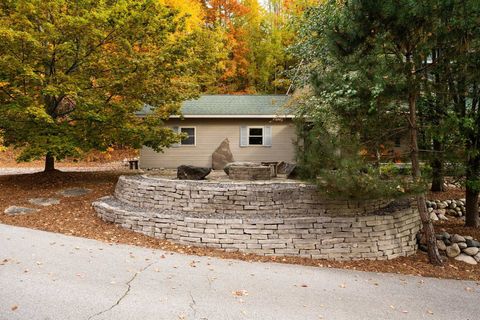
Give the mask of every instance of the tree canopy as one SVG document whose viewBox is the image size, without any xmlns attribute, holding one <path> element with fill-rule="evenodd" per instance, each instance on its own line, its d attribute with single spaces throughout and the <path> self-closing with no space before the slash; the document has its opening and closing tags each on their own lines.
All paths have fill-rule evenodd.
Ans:
<svg viewBox="0 0 480 320">
<path fill-rule="evenodd" d="M 77 156 L 92 149 L 103 150 L 114 143 L 139 147 L 144 144 L 160 150 L 178 138 L 160 123 L 171 114 L 176 112 L 180 102 L 198 94 L 199 66 L 207 70 L 215 69 L 216 60 L 197 38 L 209 39 L 204 30 L 188 27 L 188 19 L 178 10 L 164 4 L 160 1 L 146 0 L 139 1 L 125 0 L 116 1 L 21 0 L 1 2 L 0 11 L 0 125 L 3 135 L 4 144 L 22 148 L 20 160 L 31 160 L 46 156 L 50 161 L 68 156 Z M 146 104 L 156 107 L 155 115 L 146 119 L 137 118 L 135 113 Z"/>
</svg>

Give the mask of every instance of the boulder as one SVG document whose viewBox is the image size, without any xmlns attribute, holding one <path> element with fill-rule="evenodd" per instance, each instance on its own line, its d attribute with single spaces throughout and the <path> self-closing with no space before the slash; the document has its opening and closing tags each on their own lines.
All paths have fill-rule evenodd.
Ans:
<svg viewBox="0 0 480 320">
<path fill-rule="evenodd" d="M 466 243 L 468 247 L 475 247 L 480 248 L 480 242 L 476 240 L 468 239 L 466 239 Z"/>
<path fill-rule="evenodd" d="M 456 234 L 454 234 L 451 238 L 450 240 L 455 243 L 461 242 L 465 242 L 466 240 L 465 238 L 460 235 Z"/>
<path fill-rule="evenodd" d="M 461 249 L 459 247 L 455 242 L 453 245 L 447 247 L 446 250 L 447 256 L 451 258 L 457 257 L 461 252 Z"/>
<path fill-rule="evenodd" d="M 443 231 L 441 232 L 437 235 L 441 237 L 438 239 L 442 239 L 445 240 L 450 239 L 451 235 L 447 232 L 445 231 Z"/>
<path fill-rule="evenodd" d="M 480 253 L 478 253 L 474 256 L 472 257 L 478 262 L 480 262 Z"/>
<path fill-rule="evenodd" d="M 438 240 L 436 241 L 437 243 L 438 250 L 443 251 L 445 251 L 447 247 L 446 247 L 445 243 L 441 240 Z"/>
<path fill-rule="evenodd" d="M 439 220 L 445 221 L 450 220 L 443 214 L 439 214 L 436 216 L 440 219 Z"/>
<path fill-rule="evenodd" d="M 468 247 L 462 250 L 463 252 L 464 253 L 470 256 L 475 256 L 480 250 L 479 248 L 475 247 Z"/>
<path fill-rule="evenodd" d="M 477 261 L 471 256 L 462 253 L 456 257 L 455 256 L 455 260 L 460 261 L 473 265 L 477 265 Z"/>
<path fill-rule="evenodd" d="M 211 172 L 211 168 L 203 167 L 199 167 L 188 165 L 182 165 L 177 168 L 177 178 L 181 180 L 202 180 Z"/>
<path fill-rule="evenodd" d="M 212 168 L 215 170 L 222 170 L 229 163 L 235 162 L 234 161 L 233 155 L 229 146 L 229 142 L 228 138 L 225 138 L 213 153 L 212 156 Z"/>
<path fill-rule="evenodd" d="M 457 243 L 460 249 L 464 249 L 468 247 L 466 243 L 464 242 L 459 242 Z"/>
<path fill-rule="evenodd" d="M 429 213 L 429 219 L 433 221 L 438 221 L 439 219 L 433 210 Z"/>
<path fill-rule="evenodd" d="M 442 202 L 440 202 L 437 207 L 440 209 L 446 209 L 448 205 L 446 203 Z"/>
<path fill-rule="evenodd" d="M 261 164 L 252 162 L 232 162 L 227 164 L 226 164 L 224 168 L 223 169 L 224 171 L 228 176 L 230 167 L 234 166 L 247 167 L 255 167 L 262 166 Z"/>
</svg>

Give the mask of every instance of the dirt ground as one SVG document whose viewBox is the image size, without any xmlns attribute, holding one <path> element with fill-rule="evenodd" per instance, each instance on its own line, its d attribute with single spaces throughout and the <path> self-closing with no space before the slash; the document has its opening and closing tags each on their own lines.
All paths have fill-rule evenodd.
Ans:
<svg viewBox="0 0 480 320">
<path fill-rule="evenodd" d="M 103 172 L 57 172 L 50 174 L 40 173 L 17 175 L 8 175 L 0 176 L 0 223 L 26 227 L 70 235 L 90 238 L 113 243 L 120 243 L 204 256 L 204 255 L 249 261 L 263 261 L 307 265 L 312 266 L 341 268 L 377 272 L 385 272 L 445 278 L 466 279 L 480 281 L 480 265 L 473 266 L 450 259 L 441 267 L 434 267 L 428 263 L 426 255 L 420 252 L 413 256 L 400 258 L 388 261 L 362 261 L 342 262 L 290 257 L 267 257 L 235 253 L 227 253 L 217 250 L 178 245 L 164 240 L 160 240 L 132 232 L 102 221 L 96 215 L 90 204 L 95 200 L 103 196 L 112 194 L 119 175 L 124 174 L 131 174 L 135 172 L 114 170 Z M 34 197 L 57 197 L 61 199 L 60 204 L 41 208 L 40 212 L 19 216 L 10 216 L 3 214 L 4 209 L 11 205 L 22 205 L 33 207 L 27 200 Z M 480 230 L 464 228 L 461 221 L 450 221 L 437 224 L 437 231 L 443 230 L 464 235 L 470 235 L 480 240 Z M 61 197 L 55 193 L 63 188 L 80 187 L 93 189 L 92 193 L 79 197 Z"/>
<path fill-rule="evenodd" d="M 97 167 L 101 166 L 106 167 L 118 166 L 118 163 L 126 159 L 130 159 L 138 157 L 139 151 L 134 149 L 114 149 L 112 148 L 104 152 L 98 151 L 93 151 L 86 154 L 81 158 L 77 159 L 73 158 L 69 158 L 56 162 L 56 168 L 75 167 Z M 31 168 L 33 167 L 44 168 L 44 159 L 28 162 L 17 162 L 16 159 L 20 154 L 20 150 L 16 150 L 9 147 L 6 151 L 0 151 L 0 168 Z"/>
</svg>

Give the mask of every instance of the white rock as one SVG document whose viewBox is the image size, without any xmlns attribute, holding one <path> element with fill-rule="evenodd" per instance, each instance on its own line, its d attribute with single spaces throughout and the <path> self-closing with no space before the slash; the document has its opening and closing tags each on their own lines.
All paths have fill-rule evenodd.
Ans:
<svg viewBox="0 0 480 320">
<path fill-rule="evenodd" d="M 468 247 L 462 250 L 463 252 L 464 253 L 470 256 L 475 256 L 480 250 L 479 248 L 475 247 Z"/>
<path fill-rule="evenodd" d="M 445 244 L 442 240 L 438 240 L 436 241 L 438 249 L 438 250 L 445 251 L 447 248 Z"/>
<path fill-rule="evenodd" d="M 480 262 L 480 253 L 478 253 L 474 256 L 472 257 L 478 262 Z"/>
<path fill-rule="evenodd" d="M 437 215 L 439 219 L 443 221 L 447 221 L 449 219 L 443 214 L 439 214 Z"/>
<path fill-rule="evenodd" d="M 466 243 L 464 242 L 460 242 L 458 243 L 457 243 L 460 249 L 466 249 L 468 247 Z"/>
<path fill-rule="evenodd" d="M 460 248 L 459 248 L 458 244 L 454 243 L 453 245 L 447 247 L 446 250 L 447 256 L 451 258 L 457 257 L 461 252 Z"/>
<path fill-rule="evenodd" d="M 472 257 L 463 253 L 454 258 L 456 259 L 454 260 L 460 261 L 473 265 L 477 265 L 477 261 Z"/>
<path fill-rule="evenodd" d="M 435 213 L 436 212 L 431 211 L 433 212 L 430 212 L 430 217 L 429 215 L 430 220 L 434 221 L 438 221 L 439 219 Z"/>
<path fill-rule="evenodd" d="M 451 238 L 450 240 L 455 243 L 461 242 L 465 242 L 466 240 L 465 238 L 460 235 L 456 234 L 454 234 Z"/>
</svg>

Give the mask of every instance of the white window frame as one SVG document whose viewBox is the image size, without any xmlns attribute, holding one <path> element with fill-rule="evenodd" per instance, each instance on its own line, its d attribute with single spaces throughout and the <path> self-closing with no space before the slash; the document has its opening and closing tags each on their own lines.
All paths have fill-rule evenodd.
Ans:
<svg viewBox="0 0 480 320">
<path fill-rule="evenodd" d="M 247 132 L 248 146 L 259 146 L 257 147 L 265 146 L 265 127 L 263 126 L 247 126 Z M 250 133 L 250 129 L 262 129 L 262 144 L 250 144 L 250 137 L 251 137 Z M 254 135 L 252 136 L 254 137 L 258 137 L 260 136 Z"/>
<path fill-rule="evenodd" d="M 178 126 L 178 133 L 180 134 L 182 133 L 182 129 L 193 129 L 194 131 L 194 144 L 183 144 L 181 140 L 178 144 L 178 146 L 183 147 L 195 147 L 197 142 L 197 130 L 196 126 Z"/>
</svg>

